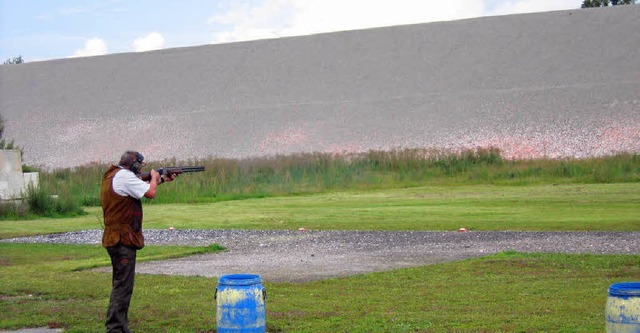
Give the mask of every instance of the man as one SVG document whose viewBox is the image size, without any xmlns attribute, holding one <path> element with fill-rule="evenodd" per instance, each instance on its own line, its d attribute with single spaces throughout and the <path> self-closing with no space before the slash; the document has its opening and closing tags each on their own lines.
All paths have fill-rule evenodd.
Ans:
<svg viewBox="0 0 640 333">
<path fill-rule="evenodd" d="M 143 155 L 134 151 L 127 151 L 122 156 L 118 166 L 112 165 L 104 175 L 101 187 L 101 199 L 104 223 L 104 229 L 102 244 L 110 255 L 113 270 L 112 281 L 112 289 L 109 306 L 107 311 L 106 328 L 107 333 L 129 333 L 128 309 L 133 291 L 137 250 L 144 248 L 144 239 L 142 231 L 142 222 L 143 218 L 141 198 L 145 197 L 150 199 L 155 198 L 158 184 L 175 180 L 176 174 L 161 176 L 156 170 L 151 170 L 149 182 L 141 180 L 138 176 L 145 164 Z"/>
</svg>

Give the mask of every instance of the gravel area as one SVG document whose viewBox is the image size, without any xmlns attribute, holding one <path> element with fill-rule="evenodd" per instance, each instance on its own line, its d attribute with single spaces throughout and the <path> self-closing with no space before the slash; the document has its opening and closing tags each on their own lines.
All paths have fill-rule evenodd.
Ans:
<svg viewBox="0 0 640 333">
<path fill-rule="evenodd" d="M 228 248 L 225 252 L 200 255 L 177 259 L 138 263 L 137 273 L 218 277 L 225 274 L 242 273 L 259 274 L 265 281 L 300 282 L 408 267 L 412 267 L 482 256 L 508 250 L 528 252 L 584 253 L 607 254 L 640 254 L 640 232 L 532 232 L 510 231 L 346 231 L 186 230 L 145 230 L 146 245 L 205 245 L 216 243 Z M 88 244 L 100 244 L 101 230 L 82 231 L 2 240 L 2 242 Z M 108 272 L 110 267 L 97 270 Z"/>
</svg>

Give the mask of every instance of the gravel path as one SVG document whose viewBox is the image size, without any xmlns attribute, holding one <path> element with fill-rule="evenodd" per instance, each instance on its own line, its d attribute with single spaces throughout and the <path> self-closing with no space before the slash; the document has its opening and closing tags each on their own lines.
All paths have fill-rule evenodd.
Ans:
<svg viewBox="0 0 640 333">
<path fill-rule="evenodd" d="M 260 274 L 267 281 L 303 282 L 399 268 L 425 265 L 481 256 L 507 250 L 526 252 L 586 253 L 607 254 L 640 254 L 640 232 L 544 232 L 488 231 L 452 232 L 430 231 L 303 231 L 227 230 L 145 230 L 146 245 L 205 245 L 217 243 L 228 249 L 221 253 L 198 255 L 185 258 L 139 263 L 137 267 L 137 273 L 218 277 L 225 274 L 240 273 Z M 3 240 L 3 242 L 89 244 L 98 244 L 101 238 L 101 230 L 83 231 Z M 109 271 L 111 268 L 103 268 L 99 271 Z"/>
</svg>

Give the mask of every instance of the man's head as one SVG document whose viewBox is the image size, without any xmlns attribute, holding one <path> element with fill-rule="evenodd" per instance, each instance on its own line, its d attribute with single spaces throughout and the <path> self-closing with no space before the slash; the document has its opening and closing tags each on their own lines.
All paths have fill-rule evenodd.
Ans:
<svg viewBox="0 0 640 333">
<path fill-rule="evenodd" d="M 139 173 L 140 169 L 145 166 L 144 159 L 143 155 L 138 152 L 134 151 L 127 151 L 122 155 L 120 160 L 119 165 L 130 170 L 135 173 Z"/>
</svg>

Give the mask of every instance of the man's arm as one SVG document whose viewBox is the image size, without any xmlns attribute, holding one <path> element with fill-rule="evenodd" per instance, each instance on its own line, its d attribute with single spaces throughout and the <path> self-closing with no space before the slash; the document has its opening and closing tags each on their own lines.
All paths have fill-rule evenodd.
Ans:
<svg viewBox="0 0 640 333">
<path fill-rule="evenodd" d="M 135 176 L 135 174 L 129 170 L 124 168 L 117 172 L 113 179 L 113 189 L 118 195 L 125 196 L 130 196 L 137 199 L 140 199 L 144 197 L 146 192 L 148 192 L 150 186 L 149 182 L 142 181 L 142 180 Z"/>
<path fill-rule="evenodd" d="M 144 195 L 144 197 L 151 199 L 155 198 L 157 192 L 157 188 L 158 184 L 160 181 L 160 174 L 155 170 L 151 170 L 150 175 L 151 175 L 151 179 L 149 182 L 150 187 Z"/>
<path fill-rule="evenodd" d="M 173 181 L 177 176 L 177 172 L 169 175 L 160 175 L 160 173 L 155 170 L 151 170 L 150 175 L 151 178 L 149 182 L 150 187 L 148 191 L 143 195 L 146 197 L 152 199 L 156 196 L 157 190 L 158 185 L 162 183 L 169 182 Z"/>
</svg>

